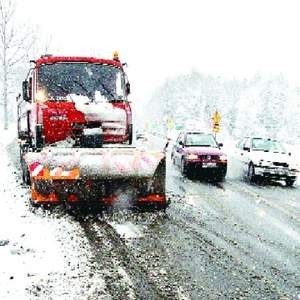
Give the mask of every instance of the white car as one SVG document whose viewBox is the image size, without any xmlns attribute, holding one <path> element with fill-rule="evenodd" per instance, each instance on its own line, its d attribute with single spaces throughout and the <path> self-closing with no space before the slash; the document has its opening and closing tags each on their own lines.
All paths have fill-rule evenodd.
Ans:
<svg viewBox="0 0 300 300">
<path fill-rule="evenodd" d="M 279 141 L 257 137 L 246 137 L 236 144 L 236 151 L 237 157 L 242 166 L 243 174 L 247 176 L 250 182 L 252 182 L 258 179 L 263 179 L 284 180 L 287 186 L 292 186 L 296 180 L 299 172 L 299 166 L 297 166 L 290 153 L 288 153 L 284 147 Z"/>
</svg>

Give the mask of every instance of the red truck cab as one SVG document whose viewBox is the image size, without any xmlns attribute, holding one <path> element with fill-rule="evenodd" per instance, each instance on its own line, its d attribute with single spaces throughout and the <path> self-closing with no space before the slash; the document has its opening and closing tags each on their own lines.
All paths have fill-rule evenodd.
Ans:
<svg viewBox="0 0 300 300">
<path fill-rule="evenodd" d="M 130 103 L 127 98 L 130 91 L 130 86 L 122 64 L 116 56 L 112 60 L 90 57 L 77 57 L 45 55 L 34 61 L 34 67 L 30 71 L 27 78 L 23 83 L 23 101 L 19 106 L 18 126 L 19 130 L 19 137 L 25 137 L 33 149 L 40 149 L 48 145 L 72 139 L 75 146 L 81 147 L 82 137 L 87 130 L 95 130 L 101 134 L 101 144 L 114 143 L 132 143 L 132 113 Z"/>
</svg>

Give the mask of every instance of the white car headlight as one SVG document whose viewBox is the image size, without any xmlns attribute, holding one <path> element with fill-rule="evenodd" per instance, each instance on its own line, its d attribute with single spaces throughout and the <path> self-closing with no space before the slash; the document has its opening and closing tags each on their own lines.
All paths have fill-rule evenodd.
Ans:
<svg viewBox="0 0 300 300">
<path fill-rule="evenodd" d="M 194 154 L 189 154 L 185 157 L 189 160 L 194 160 L 198 158 L 198 155 Z"/>
<path fill-rule="evenodd" d="M 300 172 L 300 164 L 298 163 L 291 163 L 290 165 L 290 169 L 296 170 L 296 172 Z"/>
<path fill-rule="evenodd" d="M 269 167 L 273 164 L 272 163 L 271 161 L 267 161 L 262 159 L 260 159 L 256 165 L 258 166 L 265 167 Z"/>
</svg>

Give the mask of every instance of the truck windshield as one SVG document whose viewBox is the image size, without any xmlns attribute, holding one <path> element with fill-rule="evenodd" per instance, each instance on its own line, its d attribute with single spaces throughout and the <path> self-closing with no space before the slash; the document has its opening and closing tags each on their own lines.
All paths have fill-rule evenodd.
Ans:
<svg viewBox="0 0 300 300">
<path fill-rule="evenodd" d="M 108 100 L 112 100 L 125 99 L 124 90 L 124 75 L 121 70 L 113 66 L 90 63 L 57 63 L 53 64 L 42 65 L 38 71 L 38 94 L 41 90 L 45 94 L 48 100 L 67 100 L 69 95 L 73 94 L 86 96 L 93 101 L 98 94 Z"/>
</svg>

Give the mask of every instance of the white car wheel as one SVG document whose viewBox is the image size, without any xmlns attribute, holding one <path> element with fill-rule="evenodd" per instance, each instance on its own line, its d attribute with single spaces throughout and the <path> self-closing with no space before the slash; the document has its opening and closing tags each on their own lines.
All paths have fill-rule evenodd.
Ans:
<svg viewBox="0 0 300 300">
<path fill-rule="evenodd" d="M 250 163 L 248 167 L 248 172 L 247 176 L 249 181 L 252 182 L 256 181 L 255 180 L 256 175 L 255 174 L 255 168 L 253 164 L 254 163 Z"/>
</svg>

